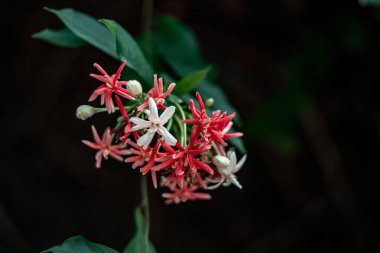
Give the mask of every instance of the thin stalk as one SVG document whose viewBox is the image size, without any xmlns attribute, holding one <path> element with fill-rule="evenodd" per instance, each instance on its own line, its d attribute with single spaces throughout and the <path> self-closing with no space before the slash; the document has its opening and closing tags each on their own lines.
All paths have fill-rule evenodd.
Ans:
<svg viewBox="0 0 380 253">
<path fill-rule="evenodd" d="M 179 123 L 182 133 L 181 133 L 183 137 L 183 142 L 182 140 L 181 146 L 182 146 L 186 145 L 187 141 L 187 126 L 186 124 L 179 121 Z M 185 114 L 181 106 L 177 102 L 173 102 L 178 109 L 180 113 L 182 120 L 185 120 L 186 118 Z"/>
<path fill-rule="evenodd" d="M 145 245 L 145 253 L 149 253 L 149 236 L 150 222 L 149 203 L 147 183 L 147 177 L 141 174 L 141 190 L 142 198 L 141 207 L 144 213 L 145 219 L 145 229 L 144 233 Z M 154 0 L 144 0 L 142 8 L 142 28 L 141 26 L 143 36 L 150 33 L 152 25 L 153 14 Z M 144 50 L 151 65 L 153 68 L 153 60 L 152 45 L 151 36 L 148 36 L 148 40 L 143 43 Z"/>
<path fill-rule="evenodd" d="M 144 240 L 145 242 L 145 253 L 149 253 L 149 237 L 150 221 L 149 202 L 148 191 L 147 180 L 147 176 L 145 176 L 141 174 L 141 187 L 142 201 L 140 205 L 141 209 L 142 208 L 145 218 Z"/>
<path fill-rule="evenodd" d="M 186 134 L 184 130 L 184 125 L 181 121 L 181 120 L 178 115 L 174 115 L 174 119 L 179 127 L 180 133 L 180 144 L 183 148 L 185 143 L 185 138 Z"/>
</svg>

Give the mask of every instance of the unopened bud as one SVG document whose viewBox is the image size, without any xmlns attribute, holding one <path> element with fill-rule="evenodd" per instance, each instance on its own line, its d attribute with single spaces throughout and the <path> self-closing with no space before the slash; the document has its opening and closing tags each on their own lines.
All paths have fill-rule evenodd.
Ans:
<svg viewBox="0 0 380 253">
<path fill-rule="evenodd" d="M 85 120 L 88 118 L 93 116 L 95 112 L 95 108 L 91 106 L 87 105 L 80 105 L 76 110 L 76 116 L 78 119 Z"/>
<path fill-rule="evenodd" d="M 216 165 L 219 168 L 226 168 L 230 166 L 230 161 L 227 157 L 219 155 L 217 155 L 213 158 L 213 162 L 215 166 Z"/>
<path fill-rule="evenodd" d="M 208 108 L 212 106 L 213 106 L 214 102 L 214 99 L 213 98 L 210 98 L 206 99 L 205 103 L 205 107 Z"/>
<path fill-rule="evenodd" d="M 140 83 L 138 81 L 134 80 L 131 80 L 127 82 L 127 87 L 126 87 L 133 95 L 137 96 L 141 94 L 142 92 L 142 87 Z"/>
</svg>

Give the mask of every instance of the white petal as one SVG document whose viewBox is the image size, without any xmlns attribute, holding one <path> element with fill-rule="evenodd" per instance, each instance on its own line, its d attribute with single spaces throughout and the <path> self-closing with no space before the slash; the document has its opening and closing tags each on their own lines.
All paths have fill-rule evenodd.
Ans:
<svg viewBox="0 0 380 253">
<path fill-rule="evenodd" d="M 132 127 L 131 131 L 134 131 L 146 128 L 149 128 L 151 124 L 151 122 L 145 120 L 137 117 L 132 117 L 131 119 L 130 117 L 130 122 L 134 123 L 136 125 Z"/>
<path fill-rule="evenodd" d="M 150 97 L 149 100 L 149 108 L 150 114 L 148 118 L 150 120 L 148 121 L 155 122 L 159 120 L 157 107 L 155 102 L 153 98 Z"/>
<path fill-rule="evenodd" d="M 238 181 L 236 176 L 234 175 L 230 175 L 229 180 L 230 178 L 230 182 L 236 186 L 240 189 L 241 189 L 243 188 L 239 182 Z"/>
<path fill-rule="evenodd" d="M 138 145 L 143 147 L 143 149 L 146 149 L 151 142 L 155 134 L 155 132 L 148 131 L 136 141 Z"/>
<path fill-rule="evenodd" d="M 161 125 L 162 125 L 166 124 L 168 120 L 172 117 L 175 111 L 175 107 L 173 106 L 169 106 L 171 107 L 166 108 L 166 110 L 162 113 L 160 117 L 160 121 Z"/>
<path fill-rule="evenodd" d="M 210 186 L 209 186 L 205 189 L 209 190 L 213 190 L 217 188 L 225 181 L 225 178 L 222 174 L 222 177 L 221 177 L 219 182 L 217 184 Z"/>
<path fill-rule="evenodd" d="M 240 160 L 236 166 L 235 168 L 232 168 L 232 172 L 235 173 L 239 171 L 244 164 L 246 160 L 247 156 L 248 155 L 244 155 Z"/>
<path fill-rule="evenodd" d="M 171 134 L 170 135 L 170 131 L 169 133 L 166 128 L 162 126 L 160 126 L 159 130 L 158 128 L 158 133 L 162 136 L 165 142 L 171 146 L 174 146 L 177 142 L 176 138 Z"/>
<path fill-rule="evenodd" d="M 228 158 L 230 159 L 230 168 L 232 168 L 232 171 L 236 166 L 237 160 L 235 152 L 232 152 L 230 153 Z"/>
</svg>

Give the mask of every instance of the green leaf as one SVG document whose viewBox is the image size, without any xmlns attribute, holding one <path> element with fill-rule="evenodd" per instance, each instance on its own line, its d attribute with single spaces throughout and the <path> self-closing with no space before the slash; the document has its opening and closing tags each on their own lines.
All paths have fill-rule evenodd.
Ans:
<svg viewBox="0 0 380 253">
<path fill-rule="evenodd" d="M 75 236 L 68 239 L 64 241 L 61 245 L 52 247 L 52 248 L 43 251 L 40 253 L 96 253 L 118 253 L 118 251 L 103 245 L 89 241 L 84 237 L 80 235 L 79 236 Z"/>
<path fill-rule="evenodd" d="M 127 65 L 136 71 L 147 83 L 151 83 L 151 80 L 153 76 L 153 73 L 139 46 L 130 34 L 121 26 L 116 22 L 112 20 L 102 19 L 98 21 L 102 23 L 112 32 L 114 36 L 116 41 L 116 52 L 119 58 L 127 60 Z"/>
<path fill-rule="evenodd" d="M 191 91 L 197 87 L 203 82 L 211 68 L 209 65 L 206 69 L 200 70 L 193 73 L 185 77 L 177 83 L 175 88 L 173 91 L 174 94 L 179 95 L 187 93 Z"/>
<path fill-rule="evenodd" d="M 145 238 L 144 236 L 145 232 L 145 222 L 144 217 L 141 211 L 141 208 L 137 207 L 138 208 L 135 208 L 134 216 L 135 224 L 135 232 L 133 237 L 127 246 L 123 251 L 123 253 L 145 253 L 146 251 Z M 151 242 L 149 240 L 149 253 L 157 253 L 156 249 L 155 248 Z"/>
<path fill-rule="evenodd" d="M 85 41 L 81 39 L 72 32 L 67 28 L 65 27 L 58 30 L 48 29 L 48 28 L 36 33 L 32 35 L 32 38 L 39 39 L 41 40 L 57 46 L 73 48 L 79 47 L 86 44 L 86 42 Z"/>
<path fill-rule="evenodd" d="M 208 65 L 203 60 L 201 56 L 197 40 L 191 29 L 190 29 L 173 17 L 167 16 L 158 16 L 155 21 L 157 34 L 156 38 L 158 41 L 158 49 L 163 56 L 170 62 L 174 60 L 172 63 L 179 66 L 178 68 L 174 69 L 180 76 L 185 76 L 205 67 Z"/>
<path fill-rule="evenodd" d="M 197 40 L 191 30 L 175 18 L 164 16 L 156 18 L 156 42 L 158 45 L 158 52 L 163 60 L 169 65 L 180 78 L 184 78 L 186 76 L 191 74 L 200 69 L 204 69 L 208 64 L 205 63 L 201 56 Z M 205 80 L 198 89 L 204 98 L 213 97 L 215 101 L 213 108 L 229 112 L 227 113 L 237 112 L 237 110 L 232 106 L 224 92 L 221 88 L 210 80 Z M 240 127 L 241 121 L 238 113 L 234 120 Z"/>
<path fill-rule="evenodd" d="M 229 140 L 228 140 L 232 145 L 238 149 L 240 153 L 245 154 L 247 153 L 247 151 L 245 147 L 244 143 L 241 138 L 233 138 Z M 236 131 L 231 131 L 234 132 Z"/>
<path fill-rule="evenodd" d="M 370 6 L 379 7 L 380 5 L 380 0 L 359 0 L 359 4 L 363 6 Z"/>
<path fill-rule="evenodd" d="M 116 52 L 116 47 L 114 38 L 111 32 L 94 18 L 84 13 L 68 8 L 57 10 L 44 7 L 46 10 L 58 16 L 58 17 L 73 34 L 95 47 L 114 58 L 118 59 Z"/>
</svg>

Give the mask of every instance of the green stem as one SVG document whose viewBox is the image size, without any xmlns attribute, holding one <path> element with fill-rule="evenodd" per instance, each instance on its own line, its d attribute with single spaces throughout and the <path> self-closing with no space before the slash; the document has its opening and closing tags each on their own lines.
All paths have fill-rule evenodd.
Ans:
<svg viewBox="0 0 380 253">
<path fill-rule="evenodd" d="M 181 120 L 180 119 L 178 123 L 182 133 L 181 134 L 182 138 L 181 145 L 183 148 L 185 144 L 186 146 L 187 140 L 187 126 L 186 124 L 181 122 Z M 185 120 L 186 118 L 185 114 L 181 106 L 177 102 L 173 102 L 178 109 L 180 113 L 182 120 Z"/>
<path fill-rule="evenodd" d="M 181 121 L 181 120 L 178 115 L 174 115 L 174 119 L 179 127 L 180 133 L 180 141 L 179 141 L 181 146 L 184 147 L 184 142 L 185 144 L 184 139 L 185 141 L 184 135 L 185 137 L 184 131 L 184 127 L 182 122 Z"/>
<path fill-rule="evenodd" d="M 144 213 L 145 217 L 145 227 L 144 231 L 145 247 L 145 253 L 149 253 L 149 236 L 150 222 L 149 203 L 147 183 L 147 177 L 141 174 L 141 188 L 142 198 L 141 207 Z M 152 26 L 154 0 L 144 0 L 142 8 L 142 27 L 141 27 L 143 35 L 149 34 Z M 151 35 L 147 37 L 149 38 L 143 43 L 143 47 L 147 57 L 147 58 L 153 68 L 153 59 Z"/>
<path fill-rule="evenodd" d="M 149 236 L 150 222 L 149 203 L 148 191 L 147 180 L 147 176 L 145 176 L 141 174 L 141 187 L 142 201 L 140 205 L 141 209 L 142 208 L 145 218 L 145 224 L 144 234 L 145 248 L 145 253 L 149 253 Z"/>
</svg>

